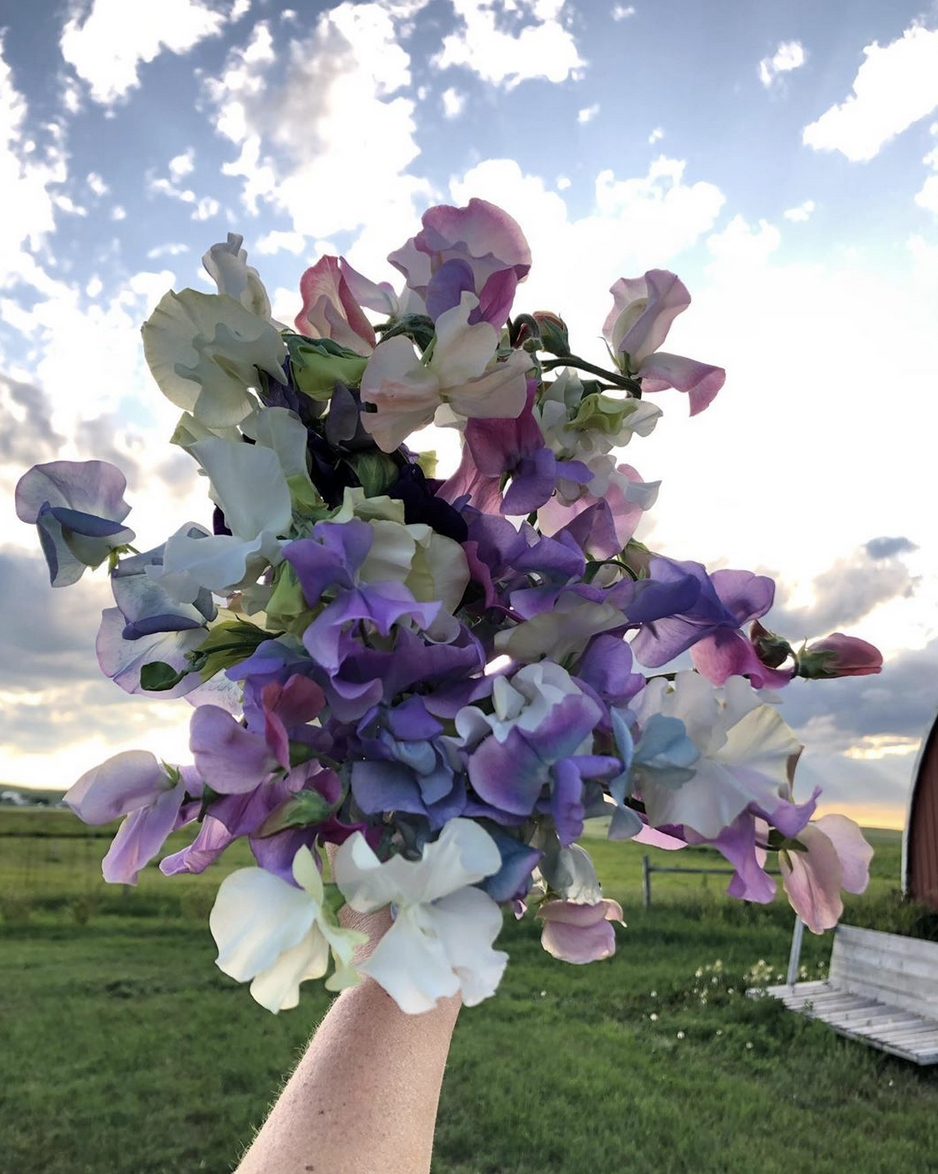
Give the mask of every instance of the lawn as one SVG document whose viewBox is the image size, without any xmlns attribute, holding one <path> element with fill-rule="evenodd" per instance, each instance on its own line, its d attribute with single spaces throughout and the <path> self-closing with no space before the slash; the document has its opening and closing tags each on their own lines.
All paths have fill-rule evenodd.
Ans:
<svg viewBox="0 0 938 1174">
<path fill-rule="evenodd" d="M 641 848 L 591 841 L 607 893 L 623 901 L 627 922 L 615 958 L 582 969 L 553 961 L 539 947 L 537 925 L 507 921 L 500 942 L 512 959 L 497 997 L 460 1015 L 442 1098 L 434 1170 L 439 1174 L 619 1174 L 723 1174 L 736 1171 L 887 1174 L 938 1169 L 938 1076 L 840 1038 L 825 1028 L 784 1011 L 774 1000 L 745 998 L 746 972 L 762 959 L 777 973 L 786 964 L 792 917 L 781 901 L 763 909 L 724 898 L 725 876 L 655 876 L 653 907 L 641 909 Z M 6 916 L 0 930 L 0 1174 L 166 1174 L 201 1170 L 227 1174 L 329 1001 L 322 989 L 310 985 L 298 1010 L 273 1018 L 217 970 L 205 916 L 220 875 L 168 880 L 147 868 L 137 892 L 105 892 L 83 863 L 106 846 L 98 840 L 80 848 L 50 836 L 47 842 L 0 838 L 0 896 Z M 911 925 L 915 912 L 897 902 L 898 837 L 879 832 L 871 892 L 853 901 L 847 920 L 889 928 Z M 4 812 L 0 828 L 62 833 L 77 827 L 66 812 Z M 810 974 L 823 973 L 831 942 L 807 935 L 802 962 Z M 713 866 L 712 855 L 683 853 L 679 863 Z"/>
</svg>

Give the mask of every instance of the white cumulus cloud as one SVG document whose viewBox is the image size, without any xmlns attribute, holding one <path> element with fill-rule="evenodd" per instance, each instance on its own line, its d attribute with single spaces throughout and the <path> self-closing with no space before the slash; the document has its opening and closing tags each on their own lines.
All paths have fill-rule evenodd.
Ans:
<svg viewBox="0 0 938 1174">
<path fill-rule="evenodd" d="M 795 222 L 804 222 L 808 220 L 816 207 L 815 201 L 808 199 L 801 204 L 783 211 L 783 216 L 790 221 Z"/>
<path fill-rule="evenodd" d="M 628 6 L 616 3 L 613 7 L 611 13 L 613 20 L 617 22 L 621 21 L 635 15 L 636 11 L 635 6 Z"/>
<path fill-rule="evenodd" d="M 368 225 L 383 239 L 399 224 L 402 241 L 411 230 L 417 201 L 428 202 L 432 189 L 424 179 L 406 172 L 420 152 L 416 141 L 415 102 L 398 91 L 411 85 L 410 56 L 401 43 L 394 16 L 383 3 L 354 4 L 347 1 L 321 14 L 307 38 L 294 40 L 274 71 L 271 35 L 263 23 L 255 26 L 248 46 L 232 51 L 220 76 L 207 82 L 207 95 L 217 111 L 217 130 L 240 148 L 239 158 L 224 166 L 225 173 L 243 178 L 242 200 L 249 212 L 256 213 L 261 203 L 292 218 L 292 231 L 317 239 Z M 375 226 L 375 192 L 381 192 L 382 214 Z M 360 182 L 365 165 L 368 182 Z"/>
<path fill-rule="evenodd" d="M 93 100 L 109 106 L 140 84 L 139 65 L 153 61 L 164 49 L 177 54 L 185 53 L 205 38 L 220 34 L 226 18 L 199 0 L 159 0 L 158 4 L 144 0 L 94 0 L 75 4 L 61 34 L 60 46 L 63 57 L 88 85 Z"/>
<path fill-rule="evenodd" d="M 448 87 L 441 95 L 444 116 L 448 119 L 453 119 L 459 116 L 465 108 L 466 100 L 466 95 L 460 91 L 453 87 Z"/>
<path fill-rule="evenodd" d="M 598 102 L 590 106 L 580 109 L 577 114 L 577 122 L 582 125 L 592 121 L 601 108 Z"/>
<path fill-rule="evenodd" d="M 526 79 L 541 78 L 557 83 L 576 76 L 585 64 L 579 54 L 573 34 L 563 21 L 565 0 L 452 0 L 462 26 L 444 38 L 442 49 L 432 62 L 440 69 L 456 66 L 466 67 L 491 84 L 511 89 Z M 519 16 L 526 21 L 519 29 L 517 22 Z"/>
<path fill-rule="evenodd" d="M 840 151 L 851 162 L 872 160 L 886 143 L 938 107 L 938 31 L 914 26 L 905 31 L 901 37 L 884 47 L 874 42 L 863 49 L 865 58 L 856 75 L 851 92 L 844 101 L 831 107 L 803 130 L 803 142 L 816 150 Z"/>
<path fill-rule="evenodd" d="M 762 59 L 759 64 L 758 71 L 761 82 L 766 87 L 770 87 L 778 75 L 799 68 L 805 63 L 806 53 L 800 42 L 796 41 L 780 43 L 774 55 Z"/>
</svg>

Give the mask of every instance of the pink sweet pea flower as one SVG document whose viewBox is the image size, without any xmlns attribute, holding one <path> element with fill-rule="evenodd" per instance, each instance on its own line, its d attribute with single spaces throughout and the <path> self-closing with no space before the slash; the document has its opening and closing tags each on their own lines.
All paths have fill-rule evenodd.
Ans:
<svg viewBox="0 0 938 1174">
<path fill-rule="evenodd" d="M 300 280 L 300 291 L 303 298 L 303 308 L 296 318 L 295 325 L 298 332 L 313 338 L 327 338 L 362 355 L 370 355 L 376 344 L 375 332 L 354 295 L 342 270 L 342 261 L 334 256 L 324 256 L 314 265 L 305 271 Z"/>
<path fill-rule="evenodd" d="M 724 384 L 725 370 L 698 361 L 659 351 L 675 318 L 690 304 L 690 294 L 676 275 L 664 270 L 649 270 L 643 277 L 632 279 L 621 278 L 609 289 L 614 298 L 614 306 L 604 323 L 603 335 L 625 374 L 641 379 L 643 391 L 655 392 L 671 387 L 689 394 L 690 415 L 696 415 L 707 407 Z"/>
<path fill-rule="evenodd" d="M 604 899 L 592 904 L 580 904 L 567 900 L 554 900 L 542 904 L 536 915 L 544 921 L 541 940 L 543 948 L 555 958 L 575 964 L 584 964 L 612 956 L 615 952 L 615 937 L 612 920 L 624 925 L 622 908 L 615 900 Z"/>
<path fill-rule="evenodd" d="M 865 840 L 858 825 L 844 815 L 832 814 L 806 825 L 796 837 L 807 848 L 806 852 L 792 850 L 779 852 L 779 862 L 783 883 L 791 905 L 812 932 L 818 934 L 835 926 L 843 912 L 843 905 L 840 895 L 841 888 L 853 893 L 863 893 L 868 883 L 870 862 L 874 850 Z"/>
<path fill-rule="evenodd" d="M 883 661 L 882 654 L 875 646 L 859 638 L 852 637 L 836 632 L 823 639 L 811 643 L 798 658 L 798 675 L 812 679 L 820 679 L 875 674 L 881 672 Z"/>
<path fill-rule="evenodd" d="M 159 852 L 169 833 L 188 820 L 179 818 L 187 788 L 195 796 L 201 789 L 201 785 L 191 768 L 184 768 L 173 777 L 154 755 L 146 751 L 128 751 L 116 755 L 85 773 L 66 793 L 64 801 L 85 823 L 95 825 L 107 823 L 121 816 L 126 816 L 102 862 L 104 880 L 111 883 L 136 884 L 138 871 Z"/>
</svg>

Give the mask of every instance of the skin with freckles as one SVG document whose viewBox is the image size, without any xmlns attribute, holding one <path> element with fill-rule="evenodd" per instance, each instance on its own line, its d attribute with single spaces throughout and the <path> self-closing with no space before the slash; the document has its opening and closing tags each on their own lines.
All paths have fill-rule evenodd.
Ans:
<svg viewBox="0 0 938 1174">
<path fill-rule="evenodd" d="M 460 996 L 440 1001 L 434 1010 L 418 1015 L 406 1015 L 373 979 L 365 977 L 360 985 L 343 991 L 334 1001 L 265 1122 L 237 1168 L 236 1174 L 423 1174 L 429 1173 L 440 1091 L 451 1038 L 461 1004 Z M 358 962 L 369 956 L 391 923 L 389 910 L 361 915 L 345 907 L 340 914 L 341 925 L 368 933 L 370 939 L 355 955 Z"/>
</svg>

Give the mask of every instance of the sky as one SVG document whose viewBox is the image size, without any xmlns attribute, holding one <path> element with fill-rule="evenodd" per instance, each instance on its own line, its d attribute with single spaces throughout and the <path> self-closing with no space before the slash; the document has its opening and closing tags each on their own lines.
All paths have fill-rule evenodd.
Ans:
<svg viewBox="0 0 938 1174">
<path fill-rule="evenodd" d="M 187 520 L 206 521 L 207 499 L 186 456 L 168 444 L 177 413 L 153 384 L 143 360 L 138 327 L 168 288 L 212 289 L 199 260 L 210 245 L 238 231 L 284 322 L 299 311 L 298 277 L 324 253 L 342 254 L 370 278 L 401 283 L 385 257 L 414 233 L 427 206 L 482 197 L 509 210 L 528 235 L 534 262 L 515 309 L 553 309 L 568 321 L 576 352 L 602 362 L 601 330 L 614 280 L 662 267 L 680 274 L 694 299 L 669 336 L 667 349 L 727 368 L 727 385 L 704 415 L 688 419 L 686 398 L 670 391 L 655 398 L 665 413 L 652 437 L 635 439 L 622 456 L 662 489 L 638 536 L 665 555 L 772 574 L 779 586 L 766 624 L 795 642 L 839 630 L 877 643 L 886 657 L 881 675 L 828 682 L 796 682 L 779 694 L 782 714 L 806 745 L 795 784 L 802 798 L 820 783 L 825 806 L 874 825 L 902 827 L 916 752 L 938 709 L 938 557 L 933 508 L 938 368 L 938 8 L 893 0 L 849 0 L 695 4 L 692 0 L 383 0 L 286 6 L 274 0 L 32 0 L 0 0 L 0 458 L 0 782 L 62 788 L 111 753 L 140 746 L 173 761 L 187 761 L 187 703 L 131 699 L 98 673 L 92 650 L 100 612 L 111 600 L 103 570 L 66 590 L 51 590 L 34 531 L 13 513 L 14 483 L 33 462 L 108 459 L 125 471 L 139 549 L 155 546 Z"/>
</svg>

